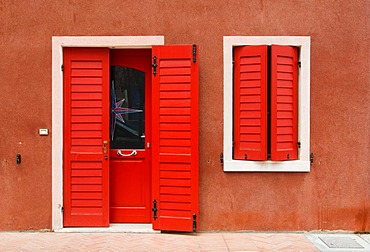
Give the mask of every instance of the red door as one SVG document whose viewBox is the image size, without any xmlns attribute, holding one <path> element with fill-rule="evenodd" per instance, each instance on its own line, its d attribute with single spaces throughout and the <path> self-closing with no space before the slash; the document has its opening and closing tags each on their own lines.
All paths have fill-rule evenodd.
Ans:
<svg viewBox="0 0 370 252">
<path fill-rule="evenodd" d="M 189 45 L 181 46 L 154 46 L 152 50 L 153 58 L 152 114 L 153 126 L 152 146 L 153 196 L 153 228 L 159 230 L 183 231 L 187 232 L 196 231 L 198 227 L 197 222 L 199 218 L 198 213 L 198 68 L 197 47 Z"/>
<path fill-rule="evenodd" d="M 150 95 L 151 89 L 151 49 L 129 50 L 125 50 L 111 50 L 110 93 L 110 188 L 110 222 L 117 223 L 150 223 L 151 166 L 150 155 L 151 141 L 150 109 L 151 99 Z"/>
<path fill-rule="evenodd" d="M 109 50 L 93 48 L 64 48 L 64 142 L 63 155 L 64 167 L 63 172 L 64 180 L 63 184 L 64 196 L 64 226 L 109 226 L 109 154 L 107 150 L 109 137 L 109 86 Z"/>
</svg>

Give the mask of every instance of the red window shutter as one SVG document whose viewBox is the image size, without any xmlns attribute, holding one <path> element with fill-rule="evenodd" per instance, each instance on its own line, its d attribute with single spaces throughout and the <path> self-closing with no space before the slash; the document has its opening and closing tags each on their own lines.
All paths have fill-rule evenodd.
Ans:
<svg viewBox="0 0 370 252">
<path fill-rule="evenodd" d="M 109 226 L 109 162 L 108 158 L 109 148 L 109 67 L 109 49 L 64 48 L 64 147 L 63 151 L 64 179 L 64 226 Z"/>
<path fill-rule="evenodd" d="M 271 52 L 271 160 L 294 160 L 298 158 L 298 51 L 297 47 L 272 45 Z"/>
<path fill-rule="evenodd" d="M 245 160 L 267 160 L 267 45 L 261 46 L 245 46 L 235 48 L 234 53 L 234 159 Z"/>
<path fill-rule="evenodd" d="M 165 46 L 153 46 L 152 50 L 153 58 L 152 116 L 153 126 L 152 154 L 153 168 L 153 198 L 156 202 L 156 214 L 157 218 L 153 218 L 153 229 L 160 230 L 191 232 L 198 227 L 195 222 L 199 220 L 198 211 L 198 103 L 198 48 L 187 45 L 167 45 Z"/>
</svg>

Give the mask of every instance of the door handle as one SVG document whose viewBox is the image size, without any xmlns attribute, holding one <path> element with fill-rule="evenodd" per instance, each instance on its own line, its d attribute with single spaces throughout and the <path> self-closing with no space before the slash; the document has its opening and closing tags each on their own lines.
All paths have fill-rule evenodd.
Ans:
<svg viewBox="0 0 370 252">
<path fill-rule="evenodd" d="M 108 141 L 106 140 L 104 140 L 103 143 L 103 153 L 106 154 L 107 152 L 107 145 Z"/>
<path fill-rule="evenodd" d="M 133 156 L 137 155 L 137 151 L 135 150 L 134 150 L 129 154 L 123 154 L 120 149 L 119 151 L 118 149 L 117 154 L 117 155 L 126 157 Z"/>
</svg>

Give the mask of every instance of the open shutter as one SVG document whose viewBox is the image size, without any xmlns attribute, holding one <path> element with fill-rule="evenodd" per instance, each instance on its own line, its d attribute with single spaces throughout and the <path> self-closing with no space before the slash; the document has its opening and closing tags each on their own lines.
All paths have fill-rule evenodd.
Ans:
<svg viewBox="0 0 370 252">
<path fill-rule="evenodd" d="M 109 149 L 109 81 L 109 49 L 81 48 L 64 48 L 64 146 L 63 150 L 64 164 L 64 226 L 109 226 L 109 161 L 108 157 Z"/>
<path fill-rule="evenodd" d="M 236 47 L 234 51 L 234 139 L 234 159 L 245 160 L 267 160 L 267 46 L 250 46 Z"/>
<path fill-rule="evenodd" d="M 186 45 L 167 45 L 165 46 L 153 46 L 152 52 L 153 58 L 152 116 L 153 126 L 152 152 L 153 170 L 153 229 L 162 230 L 192 232 L 197 230 L 198 212 L 198 61 L 197 57 L 198 51 L 196 46 Z"/>
<path fill-rule="evenodd" d="M 294 160 L 298 158 L 298 51 L 297 47 L 272 45 L 271 52 L 271 160 Z"/>
</svg>

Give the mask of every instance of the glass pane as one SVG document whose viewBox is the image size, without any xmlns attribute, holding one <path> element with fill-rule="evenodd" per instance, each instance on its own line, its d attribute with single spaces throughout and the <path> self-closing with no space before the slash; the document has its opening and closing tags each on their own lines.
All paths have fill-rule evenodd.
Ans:
<svg viewBox="0 0 370 252">
<path fill-rule="evenodd" d="M 144 149 L 145 134 L 145 117 L 144 110 L 145 98 L 144 94 L 145 82 L 145 73 L 132 68 L 117 66 L 111 66 L 111 104 L 110 108 L 111 112 L 110 119 L 110 128 L 111 136 L 110 149 Z"/>
</svg>

